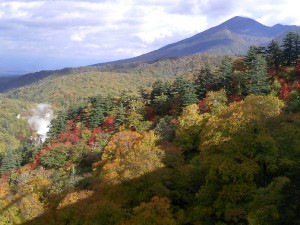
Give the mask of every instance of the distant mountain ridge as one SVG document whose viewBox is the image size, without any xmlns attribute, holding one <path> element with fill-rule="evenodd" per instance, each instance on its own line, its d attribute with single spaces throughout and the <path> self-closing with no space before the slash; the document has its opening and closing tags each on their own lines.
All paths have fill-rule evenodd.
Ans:
<svg viewBox="0 0 300 225">
<path fill-rule="evenodd" d="M 212 52 L 228 54 L 244 54 L 251 45 L 265 45 L 273 39 L 281 39 L 287 32 L 292 31 L 300 32 L 300 26 L 291 25 L 293 26 L 277 24 L 271 27 L 262 24 L 252 19 L 238 16 L 236 16 L 228 20 L 217 26 L 211 28 L 186 39 L 170 44 L 159 49 L 136 57 L 112 62 L 95 64 L 94 66 L 97 66 L 107 64 L 119 64 L 135 62 L 153 62 L 162 59 L 167 58 L 180 57 L 203 52 Z"/>
<path fill-rule="evenodd" d="M 91 70 L 91 66 L 102 71 L 106 69 L 98 68 L 106 65 L 111 65 L 110 69 L 114 66 L 122 66 L 123 64 L 134 63 L 152 63 L 164 59 L 176 58 L 206 52 L 211 52 L 215 53 L 239 55 L 244 54 L 251 45 L 266 45 L 273 39 L 282 39 L 288 31 L 300 32 L 300 27 L 293 25 L 285 25 L 277 24 L 271 27 L 262 24 L 252 19 L 238 16 L 236 16 L 218 25 L 195 35 L 191 37 L 165 46 L 161 48 L 139 56 L 127 59 L 104 63 L 95 64 L 87 67 L 71 68 L 66 68 L 61 70 L 43 71 L 27 74 L 14 79 L 4 80 L 4 78 L 0 84 L 0 92 L 7 91 L 16 88 L 32 84 L 45 78 L 51 76 L 61 76 L 79 72 Z M 123 67 L 128 69 L 128 66 Z"/>
</svg>

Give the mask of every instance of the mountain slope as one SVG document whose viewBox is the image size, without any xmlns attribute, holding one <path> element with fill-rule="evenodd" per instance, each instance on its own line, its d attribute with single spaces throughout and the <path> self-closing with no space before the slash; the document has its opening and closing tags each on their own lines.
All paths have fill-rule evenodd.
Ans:
<svg viewBox="0 0 300 225">
<path fill-rule="evenodd" d="M 54 108 L 66 107 L 70 104 L 98 94 L 114 96 L 119 96 L 121 92 L 138 92 L 140 87 L 150 87 L 152 83 L 158 79 L 165 80 L 174 80 L 178 75 L 192 76 L 206 64 L 216 65 L 220 63 L 223 58 L 223 55 L 212 55 L 203 53 L 176 59 L 168 59 L 159 61 L 151 64 L 147 63 L 134 63 L 122 65 L 108 65 L 100 67 L 83 67 L 65 71 L 65 74 L 61 73 L 55 73 L 26 86 L 11 90 L 3 95 L 7 98 L 33 102 L 46 102 L 51 103 Z M 39 74 L 40 79 L 43 74 Z"/>
<path fill-rule="evenodd" d="M 266 26 L 252 19 L 238 16 L 232 18 L 217 26 L 202 32 L 191 37 L 166 46 L 154 51 L 133 58 L 110 62 L 108 64 L 119 64 L 135 62 L 151 62 L 166 58 L 179 57 L 204 52 L 214 52 L 228 54 L 244 54 L 250 45 L 263 45 L 268 43 L 273 39 L 280 39 L 289 31 L 300 31 L 300 27 L 294 26 L 282 25 L 278 24 L 272 27 Z M 95 66 L 106 64 L 106 63 L 95 64 Z"/>
</svg>

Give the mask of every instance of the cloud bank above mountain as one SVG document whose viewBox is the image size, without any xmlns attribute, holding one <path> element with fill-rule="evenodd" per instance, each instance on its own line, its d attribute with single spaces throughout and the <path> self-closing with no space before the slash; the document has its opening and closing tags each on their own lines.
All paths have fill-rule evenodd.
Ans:
<svg viewBox="0 0 300 225">
<path fill-rule="evenodd" d="M 255 1 L 247 0 L 243 1 L 223 0 L 124 0 L 75 1 L 71 0 L 25 1 L 2 0 L 0 4 L 0 26 L 1 30 L 0 41 L 0 73 L 15 73 L 19 70 L 29 70 L 51 69 L 69 66 L 77 66 L 121 59 L 136 56 L 159 48 L 167 44 L 186 38 L 218 24 L 236 15 L 249 17 L 267 25 L 273 25 L 277 23 L 300 25 L 300 19 L 297 12 L 297 3 L 292 0 L 267 0 Z"/>
</svg>

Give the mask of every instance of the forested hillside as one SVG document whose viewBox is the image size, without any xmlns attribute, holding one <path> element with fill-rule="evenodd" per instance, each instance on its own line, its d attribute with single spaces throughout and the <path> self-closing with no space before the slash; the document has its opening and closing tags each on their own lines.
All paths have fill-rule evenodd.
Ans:
<svg viewBox="0 0 300 225">
<path fill-rule="evenodd" d="M 258 46 L 250 47 L 245 57 L 217 57 L 213 63 L 205 62 L 187 61 L 187 58 L 157 62 L 149 65 L 141 64 L 128 68 L 121 67 L 119 72 L 103 71 L 98 75 L 91 71 L 66 76 L 48 77 L 36 86 L 26 87 L 9 92 L 6 96 L 24 100 L 37 101 L 46 100 L 51 102 L 56 110 L 56 116 L 51 122 L 51 128 L 45 143 L 32 145 L 28 142 L 9 149 L 2 154 L 0 188 L 0 224 L 26 224 L 30 225 L 51 224 L 56 225 L 60 224 L 175 225 L 226 225 L 242 224 L 257 225 L 300 225 L 299 181 L 300 165 L 300 83 L 299 34 L 289 33 L 281 44 L 273 40 L 266 48 Z M 132 81 L 136 83 L 131 90 L 121 87 L 115 88 L 119 84 L 130 85 Z M 18 101 L 14 107 L 18 110 L 22 103 Z M 10 103 L 16 100 L 2 99 Z"/>
<path fill-rule="evenodd" d="M 27 116 L 30 104 L 22 101 L 8 99 L 0 95 L 0 154 L 1 160 L 5 154 L 8 150 L 12 151 L 16 149 L 29 137 L 30 131 L 26 120 L 21 119 Z"/>
<path fill-rule="evenodd" d="M 80 101 L 85 98 L 99 94 L 117 96 L 123 91 L 130 92 L 138 92 L 140 88 L 151 87 L 152 83 L 157 79 L 168 80 L 174 80 L 178 75 L 192 76 L 195 72 L 200 70 L 204 65 L 209 64 L 213 66 L 219 63 L 223 57 L 222 55 L 202 54 L 182 58 L 162 60 L 151 64 L 145 63 L 135 63 L 120 65 L 110 65 L 95 67 L 85 67 L 66 70 L 65 72 L 61 71 L 59 73 L 54 71 L 53 74 L 47 72 L 47 77 L 42 79 L 38 76 L 31 75 L 29 80 L 33 83 L 22 88 L 14 89 L 4 94 L 9 98 L 37 102 L 49 102 L 56 108 L 68 108 L 71 102 Z M 23 79 L 28 78 L 26 75 Z"/>
</svg>

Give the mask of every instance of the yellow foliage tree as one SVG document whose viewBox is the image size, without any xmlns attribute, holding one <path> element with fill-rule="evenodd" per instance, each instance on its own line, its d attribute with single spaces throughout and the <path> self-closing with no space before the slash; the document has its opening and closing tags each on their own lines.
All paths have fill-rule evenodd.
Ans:
<svg viewBox="0 0 300 225">
<path fill-rule="evenodd" d="M 227 98 L 226 93 L 224 89 L 222 89 L 218 91 L 209 91 L 204 99 L 204 103 L 209 109 L 212 113 L 213 114 L 221 112 L 226 106 L 227 100 L 228 102 Z"/>
<path fill-rule="evenodd" d="M 259 125 L 263 123 L 267 118 L 271 118 L 279 115 L 283 106 L 283 102 L 276 97 L 270 96 L 256 96 L 252 95 L 247 97 L 246 97 L 244 101 L 234 103 L 225 108 L 225 109 L 216 115 L 211 117 L 208 121 L 204 132 L 202 132 L 204 142 L 202 144 L 201 148 L 205 148 L 206 144 L 208 146 L 214 145 L 217 146 L 228 141 L 232 139 L 232 135 L 236 135 L 241 136 L 241 131 L 247 130 L 255 125 Z"/>
<path fill-rule="evenodd" d="M 17 205 L 21 212 L 23 217 L 27 220 L 33 219 L 34 218 L 44 213 L 44 206 L 42 202 L 40 201 L 39 196 L 38 194 L 32 193 L 21 197 Z"/>
<path fill-rule="evenodd" d="M 136 178 L 145 174 L 153 171 L 164 166 L 162 160 L 164 156 L 164 152 L 156 145 L 158 138 L 152 131 L 140 134 L 136 132 L 128 131 L 120 132 L 114 135 L 109 142 L 104 151 L 102 158 L 105 162 L 102 171 L 104 180 L 114 183 L 117 183 L 135 178 Z"/>
<path fill-rule="evenodd" d="M 146 203 L 141 203 L 139 207 L 134 208 L 133 213 L 135 214 L 130 218 L 131 219 L 122 224 L 124 225 L 174 225 L 176 224 L 174 219 L 170 211 L 170 203 L 168 199 L 166 198 L 158 197 L 156 196 L 152 198 L 150 202 Z"/>
<path fill-rule="evenodd" d="M 197 151 L 199 144 L 200 137 L 199 136 L 201 130 L 206 120 L 209 116 L 209 114 L 200 114 L 199 108 L 197 104 L 193 104 L 184 108 L 182 114 L 178 119 L 176 133 L 176 138 L 175 140 L 176 144 L 183 148 L 185 155 L 189 155 L 193 152 Z"/>
<path fill-rule="evenodd" d="M 81 190 L 83 191 L 79 191 L 68 193 L 64 198 L 59 204 L 57 208 L 60 209 L 72 204 L 76 203 L 79 200 L 85 199 L 89 197 L 93 194 L 94 194 L 94 191 L 86 190 Z"/>
<path fill-rule="evenodd" d="M 0 224 L 7 225 L 21 224 L 23 222 L 20 211 L 17 207 L 15 203 L 15 197 L 12 193 L 9 186 L 9 180 L 7 176 L 2 176 L 0 179 Z"/>
<path fill-rule="evenodd" d="M 278 150 L 275 145 L 274 139 L 270 136 L 266 130 L 266 123 L 271 119 L 279 115 L 284 104 L 278 98 L 271 96 L 247 96 L 244 101 L 232 104 L 210 118 L 201 132 L 202 140 L 200 144 L 200 149 L 201 167 L 205 175 L 205 184 L 198 194 L 199 208 L 200 212 L 209 212 L 210 214 L 203 214 L 201 219 L 208 218 L 215 218 L 212 224 L 220 222 L 233 223 L 245 223 L 247 214 L 247 206 L 249 202 L 253 197 L 256 187 L 255 179 L 260 172 L 264 178 L 268 167 L 269 170 L 277 161 L 276 157 Z"/>
</svg>

